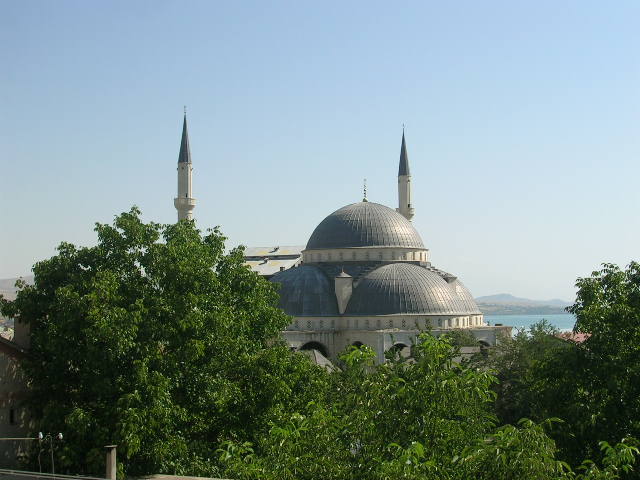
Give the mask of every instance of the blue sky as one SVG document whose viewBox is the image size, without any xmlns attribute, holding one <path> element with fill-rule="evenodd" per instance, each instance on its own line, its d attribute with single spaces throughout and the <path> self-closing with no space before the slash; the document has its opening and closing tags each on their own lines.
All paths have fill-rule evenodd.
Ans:
<svg viewBox="0 0 640 480">
<path fill-rule="evenodd" d="M 505 292 L 536 298 L 573 298 L 575 278 L 587 275 L 604 261 L 625 264 L 638 257 L 640 238 L 638 177 L 640 173 L 640 4 L 636 1 L 460 1 L 456 2 L 306 1 L 109 1 L 1 1 L 0 32 L 0 196 L 1 202 L 0 278 L 28 273 L 34 261 L 51 256 L 60 240 L 86 245 L 94 243 L 93 222 L 107 222 L 136 203 L 146 219 L 167 223 L 175 220 L 176 167 L 183 105 L 187 105 L 194 170 L 195 217 L 202 228 L 220 225 L 232 245 L 303 245 L 317 223 L 335 209 L 361 199 L 362 181 L 366 176 L 370 200 L 395 207 L 397 165 L 402 127 L 405 123 L 414 190 L 415 223 L 437 266 L 459 275 L 475 295 Z"/>
</svg>

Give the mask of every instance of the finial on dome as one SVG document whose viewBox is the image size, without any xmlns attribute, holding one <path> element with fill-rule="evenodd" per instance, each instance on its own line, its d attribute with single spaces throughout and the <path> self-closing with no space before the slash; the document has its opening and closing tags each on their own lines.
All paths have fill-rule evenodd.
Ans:
<svg viewBox="0 0 640 480">
<path fill-rule="evenodd" d="M 363 184 L 363 202 L 368 202 L 367 197 L 367 190 L 366 179 L 365 177 Z"/>
<path fill-rule="evenodd" d="M 345 272 L 344 267 L 343 265 L 341 268 L 341 272 L 338 274 L 336 278 L 352 278 L 350 277 L 352 276 Z"/>
</svg>

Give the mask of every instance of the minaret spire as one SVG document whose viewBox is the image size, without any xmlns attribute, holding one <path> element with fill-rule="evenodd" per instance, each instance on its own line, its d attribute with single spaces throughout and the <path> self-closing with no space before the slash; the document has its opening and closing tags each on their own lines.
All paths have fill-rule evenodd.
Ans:
<svg viewBox="0 0 640 480">
<path fill-rule="evenodd" d="M 181 144 L 178 159 L 178 192 L 177 196 L 174 200 L 174 205 L 177 210 L 179 221 L 185 219 L 192 219 L 192 212 L 197 201 L 192 196 L 192 169 L 193 171 L 190 149 L 188 134 L 186 114 L 186 106 L 184 106 L 184 113 Z"/>
<path fill-rule="evenodd" d="M 404 125 L 403 126 L 402 138 L 401 147 L 400 158 L 398 176 L 410 176 L 410 172 L 409 168 L 408 157 L 405 138 Z"/>
<path fill-rule="evenodd" d="M 397 211 L 409 220 L 413 219 L 414 213 L 414 209 L 411 202 L 411 178 L 405 137 L 404 124 L 403 128 L 398 175 L 398 197 L 399 205 Z"/>
<path fill-rule="evenodd" d="M 191 158 L 189 142 L 187 125 L 186 110 L 186 106 L 183 121 L 183 125 L 181 142 L 179 154 L 178 163 L 191 163 Z"/>
</svg>

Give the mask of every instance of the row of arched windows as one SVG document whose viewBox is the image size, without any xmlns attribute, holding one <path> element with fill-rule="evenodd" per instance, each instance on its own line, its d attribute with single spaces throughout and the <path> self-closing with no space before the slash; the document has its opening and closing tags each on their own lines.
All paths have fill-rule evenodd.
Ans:
<svg viewBox="0 0 640 480">
<path fill-rule="evenodd" d="M 392 328 L 408 328 L 434 327 L 441 328 L 459 328 L 483 326 L 482 318 L 479 314 L 475 316 L 448 318 L 442 318 L 408 319 L 402 318 L 400 326 L 399 321 L 391 318 L 385 319 L 378 318 L 372 319 L 367 318 L 363 319 L 356 317 L 350 320 L 352 327 L 369 329 Z M 300 319 L 295 319 L 291 327 L 296 329 L 301 328 L 322 330 L 327 329 L 334 329 L 336 325 L 335 319 L 327 320 L 320 318 L 319 320 L 307 318 L 305 323 Z"/>
<path fill-rule="evenodd" d="M 316 350 L 324 356 L 328 358 L 329 357 L 327 348 L 321 343 L 316 341 L 311 341 L 313 342 L 308 342 L 301 346 L 298 350 Z M 389 350 L 397 353 L 403 355 L 408 356 L 410 353 L 410 347 L 403 343 L 395 343 Z M 359 341 L 354 341 L 351 345 L 358 348 L 362 347 L 364 344 Z"/>
<path fill-rule="evenodd" d="M 311 253 L 307 254 L 309 262 L 336 261 L 353 261 L 362 260 L 367 261 L 372 260 L 383 261 L 387 260 L 394 261 L 402 260 L 411 261 L 427 261 L 427 251 L 416 251 L 402 252 L 383 250 L 377 250 L 371 251 L 367 250 L 359 251 L 354 250 L 350 252 L 341 252 Z"/>
</svg>

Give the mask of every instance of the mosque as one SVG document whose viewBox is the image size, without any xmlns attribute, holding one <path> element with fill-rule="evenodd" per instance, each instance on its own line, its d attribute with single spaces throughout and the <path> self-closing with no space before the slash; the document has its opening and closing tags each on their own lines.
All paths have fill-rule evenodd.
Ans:
<svg viewBox="0 0 640 480">
<path fill-rule="evenodd" d="M 441 270 L 432 265 L 429 252 L 411 221 L 415 213 L 411 198 L 411 178 L 405 136 L 403 131 L 398 172 L 398 208 L 394 209 L 366 200 L 344 206 L 329 215 L 317 225 L 305 247 L 282 247 L 248 248 L 245 252 L 246 263 L 254 271 L 279 285 L 280 307 L 294 319 L 282 334 L 292 349 L 309 351 L 332 361 L 350 345 L 369 345 L 376 353 L 378 361 L 383 362 L 385 352 L 393 348 L 406 355 L 421 331 L 430 330 L 435 336 L 454 329 L 466 329 L 474 335 L 480 345 L 494 346 L 503 334 L 510 335 L 512 327 L 487 325 L 471 294 L 457 276 Z M 179 220 L 191 218 L 196 201 L 192 196 L 192 164 L 185 114 L 178 164 L 178 194 L 174 201 Z"/>
</svg>

